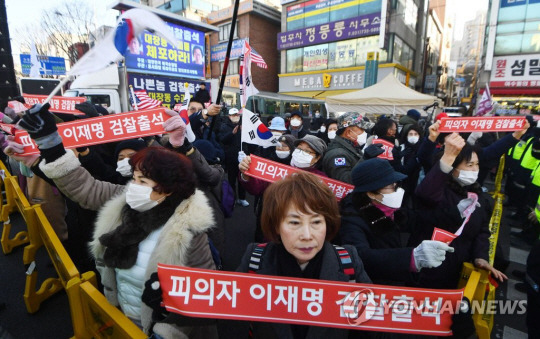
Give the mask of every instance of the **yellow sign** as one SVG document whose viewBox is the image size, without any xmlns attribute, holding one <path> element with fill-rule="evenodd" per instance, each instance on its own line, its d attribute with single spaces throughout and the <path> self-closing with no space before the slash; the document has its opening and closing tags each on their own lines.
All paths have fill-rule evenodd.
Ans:
<svg viewBox="0 0 540 339">
<path fill-rule="evenodd" d="M 239 88 L 239 75 L 227 75 L 227 76 L 225 80 L 225 86 L 230 87 Z"/>
<path fill-rule="evenodd" d="M 323 85 L 325 88 L 329 88 L 331 83 L 332 75 L 330 74 L 324 73 L 323 76 Z"/>
</svg>

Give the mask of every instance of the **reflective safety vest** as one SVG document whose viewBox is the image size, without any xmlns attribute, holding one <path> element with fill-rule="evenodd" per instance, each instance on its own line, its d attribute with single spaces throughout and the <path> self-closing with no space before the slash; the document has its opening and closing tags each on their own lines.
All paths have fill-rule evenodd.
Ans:
<svg viewBox="0 0 540 339">
<path fill-rule="evenodd" d="M 513 160 L 519 161 L 521 158 L 525 150 L 528 149 L 534 139 L 534 137 L 530 137 L 527 141 L 523 140 L 521 140 L 513 147 L 509 149 L 508 154 Z"/>
<path fill-rule="evenodd" d="M 540 162 L 539 162 L 531 174 L 531 180 L 532 184 L 538 187 L 540 187 Z"/>
<path fill-rule="evenodd" d="M 520 166 L 526 169 L 530 170 L 534 170 L 537 166 L 540 161 L 539 159 L 535 158 L 532 154 L 532 143 L 530 143 L 525 149 L 521 159 Z"/>
</svg>

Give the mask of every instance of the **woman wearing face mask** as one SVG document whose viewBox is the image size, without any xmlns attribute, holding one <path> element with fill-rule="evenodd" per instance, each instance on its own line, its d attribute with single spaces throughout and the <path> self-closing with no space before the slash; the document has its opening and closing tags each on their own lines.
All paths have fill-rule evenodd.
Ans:
<svg viewBox="0 0 540 339">
<path fill-rule="evenodd" d="M 318 168 L 323 155 L 326 150 L 326 145 L 322 139 L 307 134 L 303 139 L 294 140 L 294 149 L 291 153 L 290 162 L 288 165 L 322 176 L 327 175 Z M 241 173 L 240 178 L 241 183 L 249 193 L 258 196 L 262 195 L 271 183 L 259 179 L 251 177 L 244 173 L 249 169 L 251 162 L 251 156 L 246 156 L 239 165 L 239 169 Z M 257 226 L 255 234 L 255 241 L 263 241 L 260 225 L 260 211 L 262 211 L 263 202 L 262 198 L 258 205 L 257 218 Z M 285 134 L 282 138 L 287 137 Z"/>
<path fill-rule="evenodd" d="M 335 197 L 329 188 L 316 177 L 308 173 L 300 172 L 272 184 L 265 193 L 265 205 L 263 209 L 263 232 L 268 242 L 264 247 L 253 244 L 249 245 L 236 271 L 255 274 L 346 282 L 371 283 L 369 278 L 355 249 L 351 245 L 338 250 L 347 252 L 350 265 L 348 273 L 344 273 L 344 267 L 336 248 L 330 243 L 338 231 L 340 222 L 339 211 Z M 348 338 L 349 330 L 314 326 L 280 324 L 265 322 L 252 322 L 250 331 L 248 322 L 243 322 L 235 328 L 236 332 L 231 338 L 246 338 L 249 330 L 254 338 Z M 255 264 L 253 253 L 259 253 Z"/>
<path fill-rule="evenodd" d="M 308 134 L 307 131 L 308 132 L 306 128 L 304 128 L 303 123 L 303 118 L 301 112 L 297 111 L 291 114 L 290 124 L 289 125 L 288 130 L 285 134 L 292 134 L 295 138 L 299 139 L 304 137 L 304 136 Z"/>
<path fill-rule="evenodd" d="M 457 283 L 463 262 L 471 262 L 477 267 L 490 271 L 493 277 L 501 281 L 507 277 L 488 263 L 489 235 L 489 221 L 491 214 L 491 206 L 490 202 L 482 191 L 480 185 L 476 182 L 479 170 L 478 159 L 479 149 L 469 145 L 465 141 L 458 133 L 452 133 L 445 138 L 444 152 L 441 157 L 427 174 L 416 190 L 416 195 L 424 206 L 433 209 L 447 208 L 449 206 L 457 206 L 462 218 L 459 222 L 445 227 L 437 226 L 453 233 L 457 232 L 460 227 L 464 225 L 461 235 L 458 236 L 449 244 L 456 249 L 440 267 L 422 272 L 420 279 L 420 286 L 439 288 L 455 288 Z M 425 226 L 411 234 L 410 243 L 412 244 L 431 237 L 434 228 Z M 470 215 L 468 221 L 466 215 Z"/>
<path fill-rule="evenodd" d="M 156 319 L 151 309 L 141 302 L 144 287 L 151 274 L 157 271 L 157 263 L 212 269 L 215 268 L 206 233 L 215 223 L 212 209 L 206 196 L 196 188 L 196 178 L 191 161 L 184 155 L 159 147 L 148 147 L 133 155 L 130 160 L 133 170 L 133 181 L 126 186 L 117 185 L 97 180 L 81 166 L 73 152 L 65 150 L 58 132 L 54 117 L 49 111 L 48 104 L 32 108 L 21 121 L 20 127 L 25 128 L 40 150 L 42 158 L 38 168 L 68 197 L 84 208 L 99 211 L 91 244 L 91 252 L 96 261 L 96 267 L 100 273 L 105 295 L 110 303 L 117 306 L 149 335 L 153 332 L 164 338 L 194 337 L 199 338 L 217 338 L 216 326 L 195 326 L 180 328 L 168 319 L 170 315 L 166 314 L 164 319 Z M 176 143 L 182 131 L 173 130 L 169 135 L 170 142 Z M 172 111 L 174 122 L 182 119 Z"/>
<path fill-rule="evenodd" d="M 411 207 L 412 203 L 411 198 L 416 188 L 420 173 L 421 165 L 417 158 L 417 153 L 421 142 L 422 128 L 416 124 L 410 124 L 404 127 L 400 148 L 401 158 L 401 172 L 408 176 L 403 182 L 402 186 L 405 190 L 404 206 Z"/>
<path fill-rule="evenodd" d="M 321 126 L 319 132 L 315 135 L 325 141 L 327 145 L 336 137 L 337 129 L 337 121 L 334 119 L 327 119 L 323 125 Z"/>
<path fill-rule="evenodd" d="M 409 284 L 413 283 L 421 270 L 441 265 L 448 253 L 454 250 L 443 242 L 427 240 L 415 247 L 405 247 L 402 241 L 400 232 L 405 231 L 417 224 L 427 223 L 431 225 L 448 222 L 448 220 L 458 220 L 459 214 L 456 207 L 450 210 L 430 211 L 414 211 L 400 210 L 405 191 L 396 184 L 406 178 L 404 174 L 396 172 L 387 160 L 375 158 L 361 162 L 355 166 L 352 172 L 352 181 L 355 187 L 353 192 L 341 201 L 342 226 L 340 230 L 341 243 L 355 246 L 364 263 L 366 271 L 375 283 L 396 285 Z"/>
</svg>

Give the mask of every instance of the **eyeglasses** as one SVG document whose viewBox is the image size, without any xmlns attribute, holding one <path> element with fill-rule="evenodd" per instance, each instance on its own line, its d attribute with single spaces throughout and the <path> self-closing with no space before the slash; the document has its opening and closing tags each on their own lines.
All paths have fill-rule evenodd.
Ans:
<svg viewBox="0 0 540 339">
<path fill-rule="evenodd" d="M 379 188 L 379 193 L 382 193 L 382 191 L 387 191 L 396 192 L 399 187 L 398 183 L 394 183 L 389 185 L 388 185 L 380 189 Z"/>
<path fill-rule="evenodd" d="M 317 154 L 316 152 L 306 149 L 304 149 L 299 147 L 295 148 L 307 154 L 315 157 Z"/>
</svg>

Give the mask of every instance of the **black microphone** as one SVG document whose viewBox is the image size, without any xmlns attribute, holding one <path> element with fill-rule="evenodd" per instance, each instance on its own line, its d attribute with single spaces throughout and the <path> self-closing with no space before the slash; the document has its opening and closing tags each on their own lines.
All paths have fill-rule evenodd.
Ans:
<svg viewBox="0 0 540 339">
<path fill-rule="evenodd" d="M 426 111 L 431 108 L 434 107 L 438 107 L 439 105 L 439 103 L 438 102 L 434 102 L 434 103 L 428 106 L 423 107 L 423 110 Z"/>
</svg>

